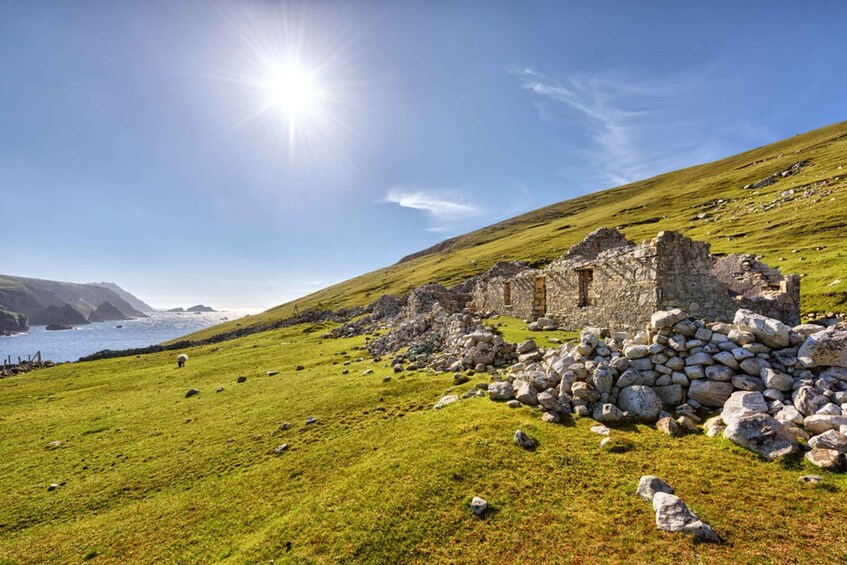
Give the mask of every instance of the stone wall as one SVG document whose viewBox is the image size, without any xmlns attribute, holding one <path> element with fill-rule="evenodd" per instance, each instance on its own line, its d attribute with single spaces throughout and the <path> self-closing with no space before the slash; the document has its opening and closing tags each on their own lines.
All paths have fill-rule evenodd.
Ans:
<svg viewBox="0 0 847 565">
<path fill-rule="evenodd" d="M 739 308 L 747 309 L 792 325 L 799 324 L 799 277 L 795 275 L 780 276 L 778 271 L 758 262 L 745 271 L 736 257 L 718 260 L 710 254 L 708 243 L 691 240 L 676 232 L 661 232 L 653 242 L 656 249 L 660 308 L 682 308 L 693 316 L 723 322 L 730 322 Z M 742 269 L 742 273 L 736 276 L 735 264 Z"/>
<path fill-rule="evenodd" d="M 535 282 L 538 277 L 544 277 L 545 298 L 540 312 L 555 319 L 561 327 L 601 326 L 629 330 L 643 328 L 656 309 L 680 307 L 695 317 L 730 322 L 738 308 L 748 309 L 793 325 L 799 323 L 799 278 L 795 275 L 780 275 L 778 269 L 771 269 L 751 256 L 732 256 L 718 260 L 711 255 L 708 244 L 689 239 L 676 232 L 662 232 L 654 239 L 635 245 L 617 231 L 604 228 L 593 232 L 559 259 L 540 270 L 528 269 L 511 276 L 494 276 L 479 282 L 474 290 L 473 309 L 483 312 L 494 312 L 526 319 L 538 317 Z M 507 293 L 512 303 L 506 304 Z"/>
<path fill-rule="evenodd" d="M 578 328 L 586 326 L 602 326 L 617 329 L 635 329 L 643 327 L 657 305 L 656 259 L 653 247 L 643 245 L 635 246 L 629 245 L 601 252 L 593 259 L 573 258 L 556 261 L 547 268 L 547 315 L 556 319 L 562 327 Z M 580 271 L 591 271 L 591 280 L 589 296 L 585 296 L 585 290 L 580 291 Z"/>
</svg>

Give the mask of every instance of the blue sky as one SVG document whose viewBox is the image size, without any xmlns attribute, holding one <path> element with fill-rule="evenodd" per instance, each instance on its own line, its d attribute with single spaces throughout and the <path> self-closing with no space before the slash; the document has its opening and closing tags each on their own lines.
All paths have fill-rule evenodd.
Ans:
<svg viewBox="0 0 847 565">
<path fill-rule="evenodd" d="M 202 302 L 229 308 L 266 308 L 389 263 L 441 240 L 550 203 L 728 155 L 845 119 L 847 33 L 843 33 L 847 4 L 778 2 L 254 2 L 6 2 L 0 2 L 0 256 L 2 273 L 74 281 L 113 280 L 159 308 Z M 310 85 L 296 110 L 269 102 L 269 76 L 294 64 Z"/>
</svg>

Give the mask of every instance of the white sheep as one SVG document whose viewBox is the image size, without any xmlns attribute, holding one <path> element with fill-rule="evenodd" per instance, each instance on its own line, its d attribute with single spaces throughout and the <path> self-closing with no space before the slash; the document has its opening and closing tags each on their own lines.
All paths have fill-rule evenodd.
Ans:
<svg viewBox="0 0 847 565">
<path fill-rule="evenodd" d="M 179 354 L 177 358 L 178 367 L 183 367 L 187 361 L 189 357 L 185 354 Z"/>
</svg>

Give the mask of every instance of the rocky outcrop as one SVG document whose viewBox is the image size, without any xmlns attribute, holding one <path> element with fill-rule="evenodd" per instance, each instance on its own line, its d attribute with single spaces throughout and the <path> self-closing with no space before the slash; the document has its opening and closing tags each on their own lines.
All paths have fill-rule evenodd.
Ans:
<svg viewBox="0 0 847 565">
<path fill-rule="evenodd" d="M 186 309 L 187 312 L 217 312 L 212 308 L 202 304 L 197 305 L 193 306 Z"/>
<path fill-rule="evenodd" d="M 71 305 L 67 304 L 63 306 L 51 305 L 32 317 L 31 325 L 43 325 L 47 326 L 51 325 L 70 326 L 85 325 L 89 323 L 87 319 L 79 312 L 74 309 Z"/>
<path fill-rule="evenodd" d="M 109 302 L 101 303 L 96 310 L 89 315 L 88 321 L 91 322 L 118 321 L 122 321 L 130 319 L 129 317 L 125 316 L 122 312 Z"/>
<path fill-rule="evenodd" d="M 0 308 L 0 336 L 6 335 L 5 336 L 28 331 L 29 328 L 27 318 L 26 316 L 20 313 L 10 312 Z"/>
<path fill-rule="evenodd" d="M 46 325 L 53 322 L 45 321 L 44 310 L 51 306 L 61 307 L 69 306 L 86 320 L 92 312 L 96 311 L 98 305 L 108 301 L 127 317 L 145 317 L 145 314 L 137 310 L 125 300 L 110 286 L 102 286 L 98 284 L 82 284 L 0 275 L 0 309 L 25 315 L 32 325 Z M 122 293 L 129 294 L 118 287 Z"/>
</svg>

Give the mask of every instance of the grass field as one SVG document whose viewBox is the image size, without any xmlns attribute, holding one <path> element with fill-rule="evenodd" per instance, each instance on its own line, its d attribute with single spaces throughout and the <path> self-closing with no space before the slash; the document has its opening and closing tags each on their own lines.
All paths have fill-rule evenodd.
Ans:
<svg viewBox="0 0 847 565">
<path fill-rule="evenodd" d="M 769 464 L 721 439 L 692 436 L 672 439 L 645 425 L 612 431 L 613 438 L 632 448 L 620 454 L 601 449 L 587 419 L 560 425 L 544 424 L 533 409 L 512 409 L 484 398 L 465 399 L 436 412 L 432 407 L 444 392 L 463 392 L 488 379 L 480 375 L 452 389 L 452 374 L 393 373 L 384 362 L 374 363 L 362 349 L 364 338 L 321 340 L 325 327 L 298 326 L 186 351 L 191 358 L 185 369 L 176 369 L 175 353 L 66 365 L 0 381 L 0 468 L 5 484 L 0 497 L 0 563 L 81 562 L 339 562 L 491 561 L 608 562 L 835 562 L 847 559 L 843 530 L 847 509 L 840 501 L 847 490 L 847 477 L 823 473 L 825 481 L 816 487 L 798 482 L 801 474 L 820 471 L 802 460 Z M 726 546 L 705 545 L 655 530 L 651 508 L 633 494 L 642 474 L 656 474 L 669 481 L 688 504 L 727 538 Z M 539 448 L 529 453 L 511 444 L 518 427 L 539 440 Z M 488 499 L 494 511 L 481 520 L 467 506 L 475 494 Z M 527 336 L 520 321 L 504 319 L 503 332 L 516 340 Z M 282 442 L 291 447 L 280 456 L 270 454 Z M 192 386 L 202 391 L 196 397 L 183 397 Z M 63 448 L 45 448 L 58 439 Z"/>
<path fill-rule="evenodd" d="M 555 204 L 457 238 L 448 249 L 357 277 L 246 319 L 236 320 L 194 334 L 192 338 L 203 338 L 241 326 L 268 323 L 291 316 L 295 308 L 337 308 L 341 306 L 365 305 L 385 293 L 397 295 L 428 282 L 453 284 L 484 271 L 500 260 L 525 260 L 542 263 L 558 256 L 598 227 L 619 227 L 628 238 L 638 242 L 655 236 L 660 230 L 677 230 L 690 237 L 711 243 L 713 253 L 750 253 L 762 255 L 765 262 L 786 272 L 802 274 L 802 311 L 847 311 L 847 278 L 843 275 L 847 254 L 847 121 L 711 163 L 676 171 L 639 182 Z M 808 159 L 809 163 L 801 171 L 755 191 L 742 188 Z"/>
</svg>

